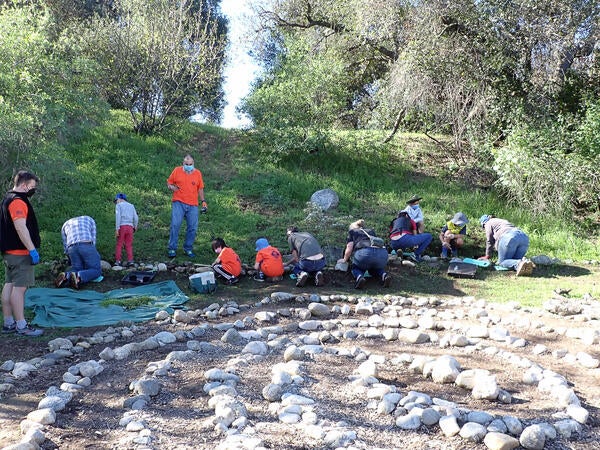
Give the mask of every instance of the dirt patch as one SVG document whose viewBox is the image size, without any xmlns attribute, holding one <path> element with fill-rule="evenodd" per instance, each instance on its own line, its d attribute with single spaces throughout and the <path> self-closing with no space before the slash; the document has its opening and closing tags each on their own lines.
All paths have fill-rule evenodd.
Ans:
<svg viewBox="0 0 600 450">
<path fill-rule="evenodd" d="M 519 418 L 526 424 L 558 420 L 552 417 L 560 411 L 553 400 L 533 387 L 521 382 L 524 369 L 495 356 L 462 348 L 442 348 L 432 343 L 416 345 L 365 337 L 354 340 L 344 339 L 324 344 L 325 349 L 359 350 L 365 354 L 382 355 L 387 363 L 380 365 L 379 382 L 395 386 L 403 395 L 410 391 L 416 391 L 454 402 L 462 408 L 485 411 L 500 416 L 512 415 Z M 353 385 L 348 378 L 358 367 L 360 360 L 326 351 L 306 358 L 302 363 L 303 383 L 296 387 L 297 393 L 315 399 L 314 411 L 325 426 L 355 431 L 357 448 L 464 449 L 484 450 L 484 444 L 471 444 L 458 437 L 447 438 L 442 435 L 438 426 L 422 427 L 416 432 L 403 431 L 396 427 L 394 414 L 380 415 L 367 396 L 366 389 Z M 77 393 L 64 410 L 57 413 L 57 422 L 47 428 L 43 449 L 71 449 L 144 448 L 132 442 L 133 433 L 126 432 L 118 421 L 124 414 L 123 402 L 132 395 L 129 389 L 130 382 L 145 376 L 148 362 L 164 359 L 170 351 L 186 349 L 185 341 L 176 343 L 151 351 L 138 352 L 126 360 L 105 362 L 105 368 L 82 393 Z M 239 355 L 241 348 L 220 342 L 222 332 L 212 329 L 199 340 L 213 343 L 218 351 L 202 352 L 192 361 L 174 361 L 168 376 L 161 377 L 162 389 L 160 394 L 153 398 L 142 414 L 152 432 L 151 448 L 160 449 L 190 448 L 213 449 L 223 442 L 224 436 L 215 431 L 209 397 L 204 391 L 204 372 L 211 367 L 225 368 L 230 360 Z M 548 330 L 583 326 L 571 319 L 538 314 L 524 310 L 512 312 L 494 308 L 494 314 L 507 316 L 513 314 L 545 323 L 545 327 L 509 328 L 511 335 L 526 339 L 530 344 L 523 348 L 513 348 L 503 343 L 492 344 L 566 376 L 582 403 L 590 412 L 590 420 L 572 440 L 558 439 L 547 443 L 546 449 L 598 449 L 600 440 L 599 422 L 600 392 L 598 372 L 569 364 L 551 354 L 553 350 L 564 349 L 573 355 L 582 350 L 598 358 L 597 346 L 587 346 L 580 341 Z M 262 389 L 270 382 L 272 366 L 283 361 L 283 350 L 274 350 L 267 356 L 236 367 L 240 380 L 236 387 L 239 398 L 248 410 L 249 425 L 262 440 L 264 447 L 276 449 L 323 448 L 323 441 L 307 435 L 294 425 L 286 425 L 279 421 L 271 406 L 262 396 Z M 99 359 L 99 353 L 108 345 L 100 343 L 53 366 L 41 369 L 14 383 L 14 389 L 0 398 L 0 446 L 16 443 L 20 440 L 19 421 L 36 408 L 49 386 L 59 386 L 66 369 L 79 362 Z M 451 353 L 464 369 L 485 368 L 497 376 L 498 384 L 512 395 L 514 401 L 510 404 L 471 399 L 470 393 L 452 384 L 441 385 L 408 370 L 406 365 L 390 363 L 394 358 L 403 353 L 436 357 Z M 61 336 L 91 336 L 96 329 L 49 330 L 44 339 L 29 339 L 3 335 L 0 350 L 0 362 L 8 360 L 22 361 L 47 354 L 47 340 Z M 253 303 L 275 291 L 300 292 L 287 278 L 283 284 L 266 285 L 244 280 L 242 287 L 225 288 L 210 298 L 194 297 L 191 303 L 195 307 L 216 301 L 220 303 L 242 297 Z M 109 346 L 115 348 L 133 340 L 138 342 L 161 331 L 188 330 L 200 322 L 183 326 L 147 324 L 131 340 L 119 338 Z M 265 309 L 273 311 L 306 306 L 295 302 L 255 307 L 219 321 L 232 322 Z M 299 320 L 278 316 L 276 324 L 286 328 L 285 337 L 293 342 L 300 342 L 308 333 L 292 326 Z M 319 291 L 351 286 L 348 275 L 328 273 L 327 288 Z M 398 294 L 397 289 L 383 290 L 374 281 L 368 285 L 370 296 L 377 293 Z M 537 342 L 546 345 L 549 351 L 535 356 L 531 350 Z M 106 290 L 120 286 L 120 275 L 102 284 Z M 187 277 L 172 275 L 184 289 Z M 317 288 L 308 285 L 302 292 L 317 293 Z M 464 319 L 463 323 L 478 324 L 475 320 Z M 351 318 L 367 318 L 351 314 Z M 454 308 L 446 305 L 441 311 Z M 342 307 L 346 302 L 334 302 Z"/>
</svg>

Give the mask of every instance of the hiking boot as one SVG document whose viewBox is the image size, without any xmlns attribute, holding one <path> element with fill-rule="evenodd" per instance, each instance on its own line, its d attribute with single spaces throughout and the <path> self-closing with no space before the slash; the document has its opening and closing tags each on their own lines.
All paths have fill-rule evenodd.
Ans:
<svg viewBox="0 0 600 450">
<path fill-rule="evenodd" d="M 81 278 L 76 274 L 78 273 L 72 272 L 69 277 L 70 279 L 70 284 L 71 288 L 76 289 L 74 290 L 79 290 L 81 282 Z"/>
<path fill-rule="evenodd" d="M 114 264 L 116 266 L 120 266 L 122 265 L 122 261 L 120 260 L 116 260 Z"/>
<path fill-rule="evenodd" d="M 320 271 L 318 271 L 315 276 L 315 286 L 319 287 L 324 285 L 324 276 L 322 272 Z"/>
<path fill-rule="evenodd" d="M 16 328 L 16 333 L 23 336 L 34 337 L 41 336 L 44 332 L 43 330 L 34 328 L 32 327 L 28 324 L 23 328 Z"/>
<path fill-rule="evenodd" d="M 69 282 L 69 278 L 65 272 L 61 272 L 57 277 L 54 282 L 54 283 L 57 288 L 61 288 L 66 286 Z"/>
<path fill-rule="evenodd" d="M 387 273 L 383 273 L 382 278 L 382 283 L 383 287 L 389 287 L 391 284 L 391 276 Z"/>
<path fill-rule="evenodd" d="M 304 287 L 307 281 L 309 276 L 307 272 L 302 271 L 298 276 L 296 283 L 296 287 Z"/>
<path fill-rule="evenodd" d="M 185 252 L 185 253 L 188 257 L 193 258 L 195 258 L 196 255 L 194 254 L 192 250 L 188 250 L 186 251 Z"/>
<path fill-rule="evenodd" d="M 535 266 L 533 262 L 528 259 L 524 258 L 518 263 L 516 271 L 516 276 L 530 276 L 532 273 Z"/>
<path fill-rule="evenodd" d="M 256 281 L 260 282 L 264 282 L 265 280 L 264 276 L 261 272 L 260 274 L 257 274 L 252 278 Z"/>
<path fill-rule="evenodd" d="M 176 257 L 176 251 L 174 250 L 168 250 L 168 257 L 172 258 Z"/>
<path fill-rule="evenodd" d="M 356 280 L 354 288 L 357 289 L 363 289 L 365 285 L 367 280 L 366 279 L 363 275 L 360 275 Z"/>
<path fill-rule="evenodd" d="M 227 281 L 227 284 L 230 285 L 237 284 L 239 282 L 239 278 L 237 277 L 233 277 Z"/>
<path fill-rule="evenodd" d="M 12 333 L 16 332 L 16 322 L 13 322 L 13 324 L 8 326 L 4 325 L 3 325 L 2 329 L 2 333 L 9 334 L 7 333 Z"/>
</svg>

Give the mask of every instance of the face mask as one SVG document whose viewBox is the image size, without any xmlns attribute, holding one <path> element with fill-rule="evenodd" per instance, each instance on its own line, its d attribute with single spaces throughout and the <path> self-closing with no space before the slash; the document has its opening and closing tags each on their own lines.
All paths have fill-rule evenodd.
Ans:
<svg viewBox="0 0 600 450">
<path fill-rule="evenodd" d="M 411 207 L 414 211 L 415 210 L 419 209 L 419 205 L 418 204 L 416 205 L 411 205 Z"/>
<path fill-rule="evenodd" d="M 188 165 L 184 164 L 183 167 L 184 171 L 187 173 L 191 173 L 194 169 L 194 165 Z"/>
<path fill-rule="evenodd" d="M 35 194 L 36 190 L 36 188 L 31 188 L 26 194 L 27 197 L 31 197 Z"/>
</svg>

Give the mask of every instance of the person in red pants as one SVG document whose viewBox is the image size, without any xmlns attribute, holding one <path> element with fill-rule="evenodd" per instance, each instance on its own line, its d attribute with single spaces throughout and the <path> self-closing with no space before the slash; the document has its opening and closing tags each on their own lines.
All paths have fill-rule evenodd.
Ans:
<svg viewBox="0 0 600 450">
<path fill-rule="evenodd" d="M 125 247 L 127 258 L 127 266 L 134 266 L 133 247 L 133 236 L 138 226 L 138 216 L 134 205 L 128 202 L 126 194 L 122 193 L 118 193 L 115 197 L 114 201 L 115 205 L 116 228 L 115 232 L 115 236 L 117 240 L 115 250 L 115 265 L 121 265 L 122 248 Z"/>
</svg>

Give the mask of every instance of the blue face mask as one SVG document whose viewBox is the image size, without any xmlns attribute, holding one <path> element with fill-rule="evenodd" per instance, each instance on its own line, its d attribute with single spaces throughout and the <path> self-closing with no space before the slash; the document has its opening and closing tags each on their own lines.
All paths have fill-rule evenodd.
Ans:
<svg viewBox="0 0 600 450">
<path fill-rule="evenodd" d="M 415 210 L 419 209 L 419 205 L 417 204 L 415 205 L 411 205 L 411 207 L 414 211 Z"/>
<path fill-rule="evenodd" d="M 191 173 L 194 169 L 194 165 L 185 165 L 184 163 L 183 168 L 186 173 Z"/>
</svg>

